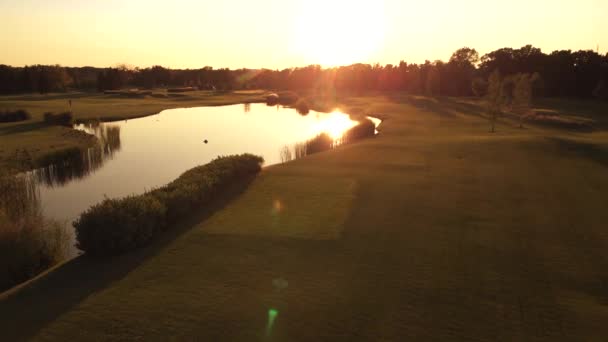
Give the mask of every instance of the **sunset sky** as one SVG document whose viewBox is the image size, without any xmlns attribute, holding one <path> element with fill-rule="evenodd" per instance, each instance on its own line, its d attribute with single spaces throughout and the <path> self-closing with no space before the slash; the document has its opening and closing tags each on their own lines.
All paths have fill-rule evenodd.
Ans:
<svg viewBox="0 0 608 342">
<path fill-rule="evenodd" d="M 464 46 L 476 48 L 481 54 L 503 47 L 520 47 L 529 43 L 547 52 L 557 49 L 595 49 L 598 43 L 603 54 L 608 50 L 608 0 L 513 0 L 500 2 L 484 0 L 359 0 L 342 1 L 326 0 L 233 0 L 211 1 L 184 0 L 162 1 L 126 0 L 83 1 L 71 0 L 0 0 L 0 64 L 19 66 L 30 64 L 59 64 L 69 66 L 112 66 L 121 63 L 143 67 L 157 65 L 175 68 L 197 68 L 205 66 L 239 68 L 281 68 L 311 64 L 342 65 L 358 62 L 375 63 L 421 62 L 425 60 L 448 59 L 453 51 Z"/>
</svg>

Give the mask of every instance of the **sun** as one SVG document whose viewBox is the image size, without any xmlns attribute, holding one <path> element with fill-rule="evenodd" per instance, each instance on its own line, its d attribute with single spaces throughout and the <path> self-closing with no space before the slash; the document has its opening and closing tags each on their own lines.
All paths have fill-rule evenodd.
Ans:
<svg viewBox="0 0 608 342">
<path fill-rule="evenodd" d="M 382 1 L 364 0 L 353 0 L 349 1 L 335 0 L 311 0 L 304 3 L 301 7 L 295 25 L 296 30 L 294 43 L 297 51 L 313 64 L 320 64 L 324 66 L 336 66 L 364 62 L 372 56 L 381 46 L 384 39 L 385 29 L 385 19 Z"/>
</svg>

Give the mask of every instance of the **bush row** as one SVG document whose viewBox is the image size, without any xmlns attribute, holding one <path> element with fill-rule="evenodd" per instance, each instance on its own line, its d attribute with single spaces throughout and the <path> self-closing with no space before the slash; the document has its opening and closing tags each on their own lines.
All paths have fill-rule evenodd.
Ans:
<svg viewBox="0 0 608 342">
<path fill-rule="evenodd" d="M 69 126 L 72 124 L 73 116 L 71 112 L 67 112 L 59 113 L 56 114 L 51 112 L 46 112 L 48 113 L 44 113 L 44 121 L 46 124 L 53 125 Z"/>
<path fill-rule="evenodd" d="M 24 110 L 17 110 L 15 111 L 8 111 L 0 112 L 0 123 L 15 122 L 29 120 L 30 116 L 28 112 Z"/>
<path fill-rule="evenodd" d="M 205 165 L 191 169 L 169 184 L 139 196 L 132 196 L 120 199 L 107 199 L 84 212 L 74 224 L 77 236 L 78 248 L 91 255 L 116 255 L 146 245 L 159 233 L 177 221 L 203 205 L 209 203 L 231 183 L 237 180 L 251 176 L 259 172 L 263 161 L 261 157 L 247 154 L 224 157 L 220 157 Z"/>
</svg>

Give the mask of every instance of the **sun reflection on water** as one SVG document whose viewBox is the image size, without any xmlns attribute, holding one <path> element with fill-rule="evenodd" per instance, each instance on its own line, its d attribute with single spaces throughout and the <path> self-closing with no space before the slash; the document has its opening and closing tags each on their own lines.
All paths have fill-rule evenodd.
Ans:
<svg viewBox="0 0 608 342">
<path fill-rule="evenodd" d="M 318 122 L 318 124 L 314 127 L 317 134 L 326 133 L 333 139 L 336 140 L 341 138 L 347 130 L 357 125 L 357 122 L 351 119 L 349 115 L 342 113 L 338 111 L 334 111 L 329 115 Z"/>
</svg>

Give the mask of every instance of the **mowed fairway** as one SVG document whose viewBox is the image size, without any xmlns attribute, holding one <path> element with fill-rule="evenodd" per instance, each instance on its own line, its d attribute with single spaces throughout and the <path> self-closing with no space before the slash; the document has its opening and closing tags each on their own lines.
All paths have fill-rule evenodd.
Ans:
<svg viewBox="0 0 608 342">
<path fill-rule="evenodd" d="M 608 137 L 605 132 L 581 133 L 537 127 L 517 128 L 515 123 L 501 122 L 495 135 L 488 133 L 488 121 L 452 102 L 378 96 L 343 99 L 343 108 L 356 108 L 385 117 L 379 137 L 264 170 L 240 196 L 176 229 L 176 235 L 143 251 L 106 261 L 74 260 L 27 286 L 0 299 L 0 330 L 7 341 L 30 337 L 42 340 L 72 341 L 85 340 L 318 341 L 489 340 L 604 340 L 608 334 Z"/>
</svg>

